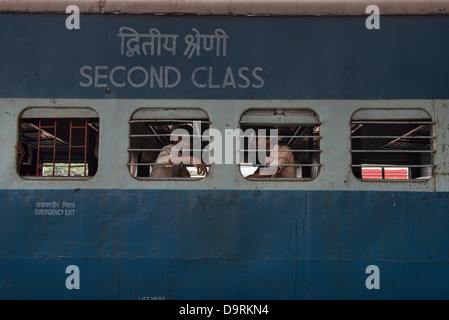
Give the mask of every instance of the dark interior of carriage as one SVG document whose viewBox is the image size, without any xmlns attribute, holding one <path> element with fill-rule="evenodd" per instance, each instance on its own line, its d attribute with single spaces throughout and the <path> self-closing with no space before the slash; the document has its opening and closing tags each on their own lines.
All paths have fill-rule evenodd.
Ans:
<svg viewBox="0 0 449 320">
<path fill-rule="evenodd" d="M 205 131 L 209 128 L 208 119 L 201 119 L 201 126 L 195 125 L 199 120 L 181 121 L 179 120 L 175 122 L 152 120 L 132 122 L 130 125 L 130 162 L 129 164 L 132 175 L 137 178 L 150 177 L 151 166 L 155 164 L 157 156 L 163 147 L 174 143 L 170 139 L 170 135 L 172 131 L 185 125 L 189 125 L 195 128 L 193 133 L 203 136 Z M 314 178 L 318 173 L 320 160 L 319 153 L 319 126 L 307 126 L 288 125 L 284 126 L 273 126 L 273 128 L 278 130 L 279 145 L 289 146 L 293 151 L 308 150 L 314 150 L 318 152 L 293 152 L 294 157 L 297 164 L 302 164 L 302 166 L 298 166 L 299 176 L 303 178 Z M 243 152 L 246 167 L 251 167 L 253 171 L 258 168 L 253 166 L 261 163 L 248 163 L 248 152 Z M 257 131 L 267 126 L 243 126 L 241 130 L 253 129 Z M 210 141 L 201 141 L 201 148 L 203 152 Z M 189 167 L 192 177 L 199 177 L 192 166 Z M 244 149 L 248 149 L 250 139 L 244 138 Z M 207 152 L 202 154 L 207 156 Z M 242 168 L 242 173 L 246 171 Z"/>
<path fill-rule="evenodd" d="M 432 123 L 430 118 L 421 118 L 379 119 L 356 119 L 351 121 L 351 138 L 352 170 L 355 176 L 362 180 L 385 179 L 408 180 L 412 179 L 425 180 L 431 178 L 433 171 L 433 148 Z M 20 125 L 20 143 L 27 154 L 22 163 L 18 163 L 18 170 L 22 176 L 67 177 L 87 177 L 95 175 L 98 165 L 98 142 L 99 118 L 33 118 L 21 118 Z M 138 119 L 130 121 L 129 169 L 132 175 L 137 178 L 148 178 L 161 149 L 165 146 L 174 143 L 169 138 L 174 129 L 187 125 L 192 126 L 195 135 L 202 136 L 209 127 L 209 121 L 206 117 L 194 119 Z M 289 146 L 294 155 L 298 179 L 313 179 L 318 175 L 320 167 L 320 127 L 319 122 L 268 125 L 264 123 L 249 123 L 241 124 L 240 129 L 244 132 L 249 129 L 256 130 L 270 128 L 277 129 L 279 146 Z M 259 162 L 251 163 L 248 154 L 250 139 L 245 137 L 243 147 L 243 161 L 240 165 L 242 175 L 247 176 L 257 169 Z M 274 116 L 271 110 L 258 110 L 257 116 Z M 193 166 L 187 166 L 192 178 L 200 178 Z M 204 151 L 209 142 L 206 138 L 201 140 L 201 150 Z M 207 156 L 208 152 L 202 152 L 202 157 Z"/>
<path fill-rule="evenodd" d="M 137 178 L 149 178 L 154 165 L 156 165 L 156 160 L 159 154 L 162 150 L 164 146 L 176 144 L 176 141 L 171 141 L 171 135 L 174 130 L 186 126 L 190 126 L 193 131 L 194 138 L 201 146 L 201 156 L 209 142 L 207 141 L 202 141 L 203 134 L 209 127 L 209 120 L 206 118 L 193 120 L 187 119 L 143 119 L 130 121 L 130 146 L 129 150 L 130 158 L 129 166 L 131 175 Z M 190 178 L 202 178 L 206 175 L 199 175 L 193 165 L 185 164 L 190 174 Z M 189 154 L 193 155 L 196 150 L 190 150 Z M 207 157 L 207 152 L 203 155 Z"/>
<path fill-rule="evenodd" d="M 70 177 L 87 177 L 94 176 L 97 170 L 98 164 L 98 148 L 99 118 L 22 118 L 20 122 L 20 141 L 16 147 L 18 154 L 18 171 L 21 176 Z M 19 160 L 23 157 L 22 161 Z"/>
<path fill-rule="evenodd" d="M 252 129 L 256 132 L 264 129 L 268 136 L 271 129 L 277 130 L 278 142 L 279 146 L 289 146 L 295 160 L 296 178 L 307 179 L 313 179 L 318 175 L 320 166 L 320 125 L 298 124 L 293 125 L 281 125 L 265 126 L 261 125 L 243 126 L 241 128 L 244 133 L 247 129 Z M 241 171 L 242 175 L 247 176 L 255 171 L 257 165 L 261 164 L 259 160 L 252 164 L 249 158 L 249 151 L 244 152 L 244 162 L 248 165 L 241 165 Z M 244 150 L 252 150 L 250 146 L 254 144 L 257 138 L 253 137 L 244 139 Z"/>
<path fill-rule="evenodd" d="M 356 121 L 351 124 L 352 154 L 352 168 L 354 175 L 358 178 L 363 180 L 378 179 L 394 179 L 398 180 L 421 179 L 426 180 L 432 178 L 433 158 L 432 144 L 433 140 L 430 119 L 425 120 L 407 119 L 401 119 L 399 120 L 366 120 Z"/>
<path fill-rule="evenodd" d="M 294 157 L 293 163 L 283 165 L 295 167 L 296 177 L 292 179 L 312 180 L 318 176 L 321 166 L 320 153 L 321 155 L 320 142 L 321 138 L 320 131 L 320 122 L 316 113 L 311 110 L 305 109 L 250 109 L 244 112 L 240 120 L 240 127 L 247 137 L 246 131 L 252 129 L 258 132 L 259 129 L 265 129 L 268 136 L 270 129 L 277 130 L 277 144 L 280 146 L 287 146 Z M 240 165 L 241 174 L 245 177 L 251 178 L 251 174 L 261 165 L 260 160 L 256 161 L 252 160 L 248 150 L 252 150 L 250 146 L 255 144 L 255 136 L 244 140 L 244 163 Z M 281 177 L 276 177 L 277 180 L 284 179 Z"/>
</svg>

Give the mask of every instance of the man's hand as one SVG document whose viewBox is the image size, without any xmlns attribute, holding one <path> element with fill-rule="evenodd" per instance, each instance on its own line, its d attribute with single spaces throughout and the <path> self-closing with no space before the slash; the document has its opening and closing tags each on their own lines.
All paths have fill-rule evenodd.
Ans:
<svg viewBox="0 0 449 320">
<path fill-rule="evenodd" d="M 194 164 L 195 168 L 197 169 L 197 173 L 201 175 L 206 174 L 207 174 L 207 168 L 205 164 L 203 163 L 199 164 Z"/>
<path fill-rule="evenodd" d="M 197 170 L 197 173 L 201 175 L 206 174 L 207 174 L 207 168 L 205 164 L 201 161 L 201 162 L 195 159 L 197 158 L 191 157 L 191 164 L 194 165 Z"/>
</svg>

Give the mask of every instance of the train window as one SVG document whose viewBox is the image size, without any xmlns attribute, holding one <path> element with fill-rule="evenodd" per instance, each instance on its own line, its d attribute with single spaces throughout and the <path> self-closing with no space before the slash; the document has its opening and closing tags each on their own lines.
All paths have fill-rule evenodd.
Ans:
<svg viewBox="0 0 449 320">
<path fill-rule="evenodd" d="M 417 109 L 390 109 L 386 110 L 364 109 L 354 113 L 351 122 L 351 136 L 352 170 L 354 175 L 361 180 L 365 181 L 376 180 L 400 181 L 421 180 L 427 180 L 431 178 L 433 173 L 433 148 L 432 121 L 427 112 Z"/>
<path fill-rule="evenodd" d="M 210 166 L 206 165 L 209 154 L 205 148 L 209 143 L 203 133 L 209 129 L 209 117 L 204 111 L 197 109 L 140 109 L 133 114 L 130 121 L 129 152 L 129 169 L 132 176 L 140 180 L 167 180 L 190 179 L 203 179 L 209 171 Z"/>
<path fill-rule="evenodd" d="M 73 178 L 77 177 L 86 178 L 95 175 L 98 165 L 99 116 L 94 110 L 87 108 L 29 108 L 22 113 L 20 119 L 20 140 L 16 146 L 17 154 L 17 170 L 22 177 L 60 177 Z"/>
<path fill-rule="evenodd" d="M 240 121 L 240 127 L 243 137 L 240 142 L 241 150 L 239 161 L 241 174 L 249 180 L 257 179 L 304 180 L 311 180 L 317 177 L 321 166 L 320 159 L 320 122 L 315 112 L 304 109 L 250 109 L 243 114 Z"/>
</svg>

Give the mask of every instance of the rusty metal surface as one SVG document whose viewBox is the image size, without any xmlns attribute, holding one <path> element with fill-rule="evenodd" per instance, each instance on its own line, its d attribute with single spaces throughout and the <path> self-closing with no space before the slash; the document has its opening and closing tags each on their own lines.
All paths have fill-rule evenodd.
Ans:
<svg viewBox="0 0 449 320">
<path fill-rule="evenodd" d="M 278 15 L 366 15 L 366 8 L 373 4 L 372 1 L 360 0 L 348 0 L 344 1 L 326 0 L 322 1 L 306 0 L 230 0 L 223 1 L 215 0 L 155 0 L 151 1 L 133 0 L 85 0 L 81 1 L 33 0 L 16 1 L 12 0 L 2 0 L 0 4 L 0 12 L 31 12 L 54 13 L 64 13 L 68 5 L 77 5 L 82 13 L 108 13 L 121 14 L 125 13 L 138 14 L 150 13 L 157 14 L 187 14 L 210 15 L 240 15 L 255 16 Z M 402 1 L 380 0 L 375 3 L 380 9 L 380 13 L 384 15 L 420 14 L 449 14 L 449 3 L 445 0 L 414 0 Z"/>
</svg>

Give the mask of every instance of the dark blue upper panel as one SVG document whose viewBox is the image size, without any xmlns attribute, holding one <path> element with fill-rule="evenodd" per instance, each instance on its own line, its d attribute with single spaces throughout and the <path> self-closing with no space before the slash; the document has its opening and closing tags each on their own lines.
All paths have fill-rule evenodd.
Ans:
<svg viewBox="0 0 449 320">
<path fill-rule="evenodd" d="M 123 15 L 80 15 L 80 30 L 66 28 L 67 14 L 0 14 L 0 97 L 67 98 L 119 98 L 266 99 L 449 99 L 449 45 L 446 39 L 449 32 L 449 16 L 380 16 L 380 30 L 368 30 L 365 26 L 366 16 L 336 17 L 245 17 Z M 133 39 L 125 36 L 122 41 L 118 34 L 121 27 L 130 27 L 140 35 L 138 42 L 128 42 Z M 127 56 L 127 43 L 131 48 L 138 43 L 140 55 Z M 155 51 L 152 56 L 150 46 L 146 44 L 147 56 L 143 53 L 142 44 L 152 39 Z M 157 28 L 162 37 L 149 37 L 151 28 Z M 201 41 L 198 55 L 195 47 L 188 47 L 188 42 L 194 43 Z M 156 54 L 158 39 L 162 40 L 160 55 Z M 218 36 L 227 34 L 225 53 L 223 40 Z M 171 51 L 173 38 L 168 35 L 176 37 L 176 48 Z"/>
</svg>

